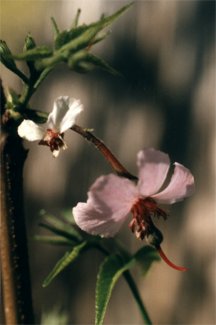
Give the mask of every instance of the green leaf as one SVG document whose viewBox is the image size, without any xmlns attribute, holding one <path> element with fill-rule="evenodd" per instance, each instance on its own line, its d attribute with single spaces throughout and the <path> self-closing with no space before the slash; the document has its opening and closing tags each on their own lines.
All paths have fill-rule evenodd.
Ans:
<svg viewBox="0 0 216 325">
<path fill-rule="evenodd" d="M 6 66 L 4 67 L 6 67 L 13 72 L 23 80 L 26 84 L 28 83 L 28 79 L 17 67 L 12 56 L 12 54 L 5 41 L 1 40 L 0 41 L 0 62 Z"/>
<path fill-rule="evenodd" d="M 43 287 L 44 287 L 48 286 L 55 277 L 62 271 L 71 263 L 77 259 L 82 251 L 86 248 L 87 244 L 87 242 L 82 242 L 82 243 L 76 246 L 74 246 L 71 252 L 67 252 L 57 263 L 53 269 L 44 281 L 43 283 Z"/>
<path fill-rule="evenodd" d="M 100 21 L 98 22 L 96 22 L 90 25 L 91 26 L 96 26 L 100 24 L 100 28 L 102 29 L 112 24 L 112 22 L 113 22 L 118 18 L 127 10 L 134 4 L 132 3 L 129 4 L 122 7 L 122 8 L 112 15 L 106 17 L 102 17 Z"/>
<path fill-rule="evenodd" d="M 54 38 L 56 39 L 60 33 L 58 26 L 54 18 L 55 17 L 51 17 L 51 21 L 53 29 L 54 34 Z"/>
<path fill-rule="evenodd" d="M 123 273 L 125 271 L 129 269 L 133 264 L 133 260 L 130 259 L 125 262 L 119 255 L 111 255 L 106 258 L 100 267 L 97 279 L 96 290 L 96 312 L 95 325 L 102 325 L 104 318 L 107 306 L 111 296 L 112 291 L 117 281 Z"/>
<path fill-rule="evenodd" d="M 67 245 L 73 246 L 74 244 L 74 242 L 60 236 L 46 236 L 36 235 L 34 238 L 35 240 L 49 244 L 54 245 L 60 245 L 69 246 Z"/>
<path fill-rule="evenodd" d="M 82 238 L 78 231 L 74 228 L 74 225 L 67 223 L 63 222 L 62 220 L 51 215 L 45 215 L 43 218 L 43 220 L 47 223 L 40 223 L 41 226 L 51 231 L 56 234 L 66 238 L 77 242 L 81 240 L 82 240 Z"/>
<path fill-rule="evenodd" d="M 12 57 L 12 54 L 9 48 L 8 47 L 6 42 L 2 40 L 0 40 L 0 59 L 3 64 L 9 69 L 13 71 L 18 69 Z"/>
<path fill-rule="evenodd" d="M 77 27 L 78 26 L 79 18 L 81 13 L 81 9 L 79 8 L 77 11 L 76 15 L 71 27 L 72 29 Z"/>
<path fill-rule="evenodd" d="M 83 26 L 79 26 L 69 31 L 65 30 L 59 33 L 56 39 L 55 43 L 55 47 L 56 49 L 60 49 L 62 46 L 66 44 L 72 40 L 73 40 L 79 36 L 90 27 L 86 26 L 88 25 L 81 25 Z"/>
<path fill-rule="evenodd" d="M 145 246 L 138 250 L 134 256 L 135 260 L 137 261 L 141 268 L 143 275 L 145 275 L 149 269 L 152 263 L 156 261 L 160 261 L 161 260 L 159 255 L 156 249 L 150 246 Z"/>
<path fill-rule="evenodd" d="M 56 65 L 57 63 L 64 62 L 73 54 L 81 50 L 86 49 L 90 46 L 94 44 L 94 43 L 97 38 L 97 34 L 103 29 L 108 26 L 116 19 L 126 10 L 132 5 L 130 4 L 125 6 L 118 11 L 114 14 L 104 18 L 103 16 L 98 22 L 88 25 L 89 26 L 84 25 L 74 28 L 69 31 L 64 31 L 59 34 L 56 39 L 55 47 L 56 49 L 51 57 L 47 58 L 42 58 L 38 64 L 38 69 L 43 69 L 47 67 Z"/>
<path fill-rule="evenodd" d="M 33 61 L 39 59 L 40 59 L 51 56 L 53 51 L 46 46 L 39 46 L 34 48 L 33 48 L 24 52 L 13 56 L 16 60 L 24 60 Z"/>
<path fill-rule="evenodd" d="M 111 296 L 112 291 L 115 285 L 122 274 L 126 271 L 135 266 L 137 262 L 141 265 L 143 273 L 146 273 L 152 263 L 156 261 L 160 260 L 159 256 L 154 248 L 148 246 L 144 246 L 139 250 L 131 257 L 124 255 L 124 257 L 117 255 L 111 255 L 104 260 L 100 267 L 97 279 L 96 290 L 96 312 L 95 325 L 102 325 L 104 318 L 107 306 Z"/>
<path fill-rule="evenodd" d="M 108 72 L 114 75 L 118 75 L 119 76 L 121 75 L 118 71 L 113 68 L 105 61 L 101 58 L 89 53 L 86 59 L 86 62 L 93 64 L 95 66 L 99 67 Z"/>
</svg>

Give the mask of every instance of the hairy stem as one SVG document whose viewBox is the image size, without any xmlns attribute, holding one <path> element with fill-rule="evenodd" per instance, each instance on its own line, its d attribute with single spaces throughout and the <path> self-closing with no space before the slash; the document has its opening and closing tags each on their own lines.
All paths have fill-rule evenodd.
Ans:
<svg viewBox="0 0 216 325">
<path fill-rule="evenodd" d="M 137 177 L 131 174 L 117 159 L 112 153 L 108 147 L 99 139 L 94 135 L 87 129 L 85 129 L 75 124 L 70 128 L 74 131 L 79 134 L 83 137 L 90 142 L 94 144 L 94 145 L 101 153 L 114 170 L 119 176 L 122 176 L 132 180 L 137 180 Z"/>
<path fill-rule="evenodd" d="M 3 300 L 4 318 L 5 324 L 9 325 L 16 324 L 33 324 L 33 315 L 28 261 L 27 246 L 23 202 L 23 180 L 22 176 L 24 163 L 26 156 L 26 152 L 23 148 L 21 140 L 13 133 L 13 129 L 8 127 L 7 129 L 3 126 L 0 142 L 1 158 L 1 211 L 0 234 L 1 242 L 0 251 L 1 265 L 2 287 Z M 1 105 L 5 105 L 2 100 Z M 4 110 L 3 106 L 2 111 Z"/>
</svg>

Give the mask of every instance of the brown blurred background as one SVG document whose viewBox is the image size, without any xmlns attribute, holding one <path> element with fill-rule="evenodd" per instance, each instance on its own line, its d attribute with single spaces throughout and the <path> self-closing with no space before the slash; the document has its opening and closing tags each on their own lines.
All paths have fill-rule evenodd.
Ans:
<svg viewBox="0 0 216 325">
<path fill-rule="evenodd" d="M 77 124 L 95 129 L 95 134 L 105 141 L 121 161 L 131 172 L 136 173 L 136 154 L 141 148 L 150 146 L 167 152 L 173 161 L 178 161 L 192 170 L 196 181 L 196 192 L 194 196 L 172 207 L 170 217 L 165 223 L 161 220 L 158 224 L 165 237 L 163 248 L 172 261 L 190 268 L 187 273 L 176 272 L 163 263 L 156 263 L 146 278 L 142 278 L 138 271 L 133 272 L 147 308 L 154 324 L 216 324 L 215 305 L 216 278 L 215 257 L 216 218 L 215 199 L 215 63 L 215 1 L 176 1 L 135 1 L 134 6 L 111 27 L 112 33 L 102 44 L 95 47 L 94 52 L 106 58 L 113 66 L 124 74 L 124 78 L 117 78 L 100 71 L 96 71 L 86 75 L 80 75 L 70 71 L 63 65 L 58 67 L 43 84 L 32 100 L 32 107 L 50 111 L 56 97 L 63 95 L 80 98 L 85 108 Z M 97 270 L 102 257 L 96 252 L 88 253 L 67 269 L 45 290 L 41 285 L 43 280 L 57 261 L 63 254 L 65 249 L 42 244 L 32 239 L 35 234 L 46 233 L 38 227 L 40 209 L 44 209 L 58 216 L 62 210 L 70 210 L 77 202 L 86 200 L 86 192 L 98 175 L 110 173 L 110 168 L 97 151 L 75 133 L 67 132 L 66 139 L 69 149 L 54 160 L 47 148 L 28 143 L 24 145 L 30 149 L 25 169 L 25 196 L 34 304 L 38 324 L 42 314 L 57 308 L 68 313 L 68 324 L 94 324 L 94 290 Z M 1 1 L 1 36 L 15 53 L 21 51 L 26 34 L 30 32 L 39 44 L 51 44 L 52 35 L 50 17 L 54 15 L 61 29 L 68 29 L 78 8 L 82 9 L 81 22 L 89 23 L 98 19 L 102 13 L 111 14 L 128 1 L 96 0 L 45 1 Z M 105 324 L 142 324 L 138 309 L 126 284 L 121 279 L 115 288 L 105 319 Z M 133 251 L 143 244 L 136 241 L 125 225 L 118 237 Z M 20 83 L 15 76 L 1 66 L 1 74 L 5 86 L 20 90 Z"/>
</svg>

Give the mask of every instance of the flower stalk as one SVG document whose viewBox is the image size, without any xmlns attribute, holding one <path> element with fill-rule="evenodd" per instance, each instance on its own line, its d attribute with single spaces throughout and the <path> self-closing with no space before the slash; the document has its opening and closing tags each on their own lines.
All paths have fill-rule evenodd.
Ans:
<svg viewBox="0 0 216 325">
<path fill-rule="evenodd" d="M 102 141 L 94 135 L 87 129 L 85 129 L 81 127 L 76 124 L 74 124 L 70 129 L 79 134 L 83 137 L 90 142 L 94 144 L 94 145 L 100 152 L 118 175 L 133 180 L 137 180 L 137 177 L 131 174 L 118 160 L 112 153 L 110 149 L 105 145 L 103 141 Z"/>
</svg>

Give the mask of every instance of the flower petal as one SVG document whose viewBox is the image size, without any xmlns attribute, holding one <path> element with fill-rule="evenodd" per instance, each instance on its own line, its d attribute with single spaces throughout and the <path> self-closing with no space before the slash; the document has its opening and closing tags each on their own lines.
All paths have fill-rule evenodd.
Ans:
<svg viewBox="0 0 216 325">
<path fill-rule="evenodd" d="M 138 196 L 138 192 L 135 185 L 129 180 L 111 174 L 109 175 L 99 177 L 91 187 L 88 195 L 88 199 L 87 203 L 79 203 L 73 210 L 75 220 L 80 227 L 82 229 L 92 234 L 97 234 L 108 237 L 116 234 L 129 213 L 134 201 Z"/>
<path fill-rule="evenodd" d="M 19 136 L 29 141 L 33 141 L 40 140 L 42 139 L 45 131 L 43 127 L 41 127 L 35 123 L 31 120 L 23 120 L 23 122 L 19 125 L 18 130 L 18 132 Z"/>
<path fill-rule="evenodd" d="M 70 98 L 69 101 L 69 109 L 62 120 L 60 124 L 60 133 L 62 133 L 69 129 L 70 128 L 75 124 L 76 117 L 81 113 L 83 109 L 83 105 L 79 102 L 81 101 L 73 98 Z"/>
<path fill-rule="evenodd" d="M 137 163 L 139 170 L 139 176 L 138 187 L 141 194 L 145 196 L 151 196 L 155 193 L 159 191 L 165 180 L 166 179 L 170 164 L 170 160 L 168 155 L 160 151 L 158 151 L 152 148 L 148 148 L 138 152 L 137 159 Z"/>
<path fill-rule="evenodd" d="M 162 191 L 152 196 L 158 203 L 171 204 L 180 201 L 186 197 L 191 196 L 194 191 L 194 178 L 189 169 L 178 163 L 174 163 L 175 167 L 173 175 L 168 186 Z"/>
<path fill-rule="evenodd" d="M 88 194 L 89 200 L 91 200 L 94 205 L 102 209 L 104 207 L 109 207 L 113 212 L 124 209 L 128 214 L 132 206 L 134 201 L 138 196 L 138 191 L 135 185 L 132 181 L 128 180 L 129 179 L 122 178 L 113 174 L 108 175 L 99 177 L 94 183 L 91 187 Z"/>
<path fill-rule="evenodd" d="M 61 133 L 65 132 L 68 129 L 75 123 L 76 116 L 81 112 L 83 108 L 79 100 L 74 99 L 67 96 L 60 96 L 62 97 L 58 97 L 54 103 L 53 111 L 49 114 L 47 122 L 49 128 Z"/>
<path fill-rule="evenodd" d="M 92 203 L 92 202 L 88 201 L 87 203 L 78 203 L 76 207 L 73 208 L 74 219 L 78 226 L 83 230 L 93 235 L 99 235 L 102 237 L 113 237 L 119 230 L 121 226 L 125 219 L 125 213 L 117 212 L 113 216 L 111 211 L 107 208 L 102 210 L 96 209 Z"/>
</svg>

